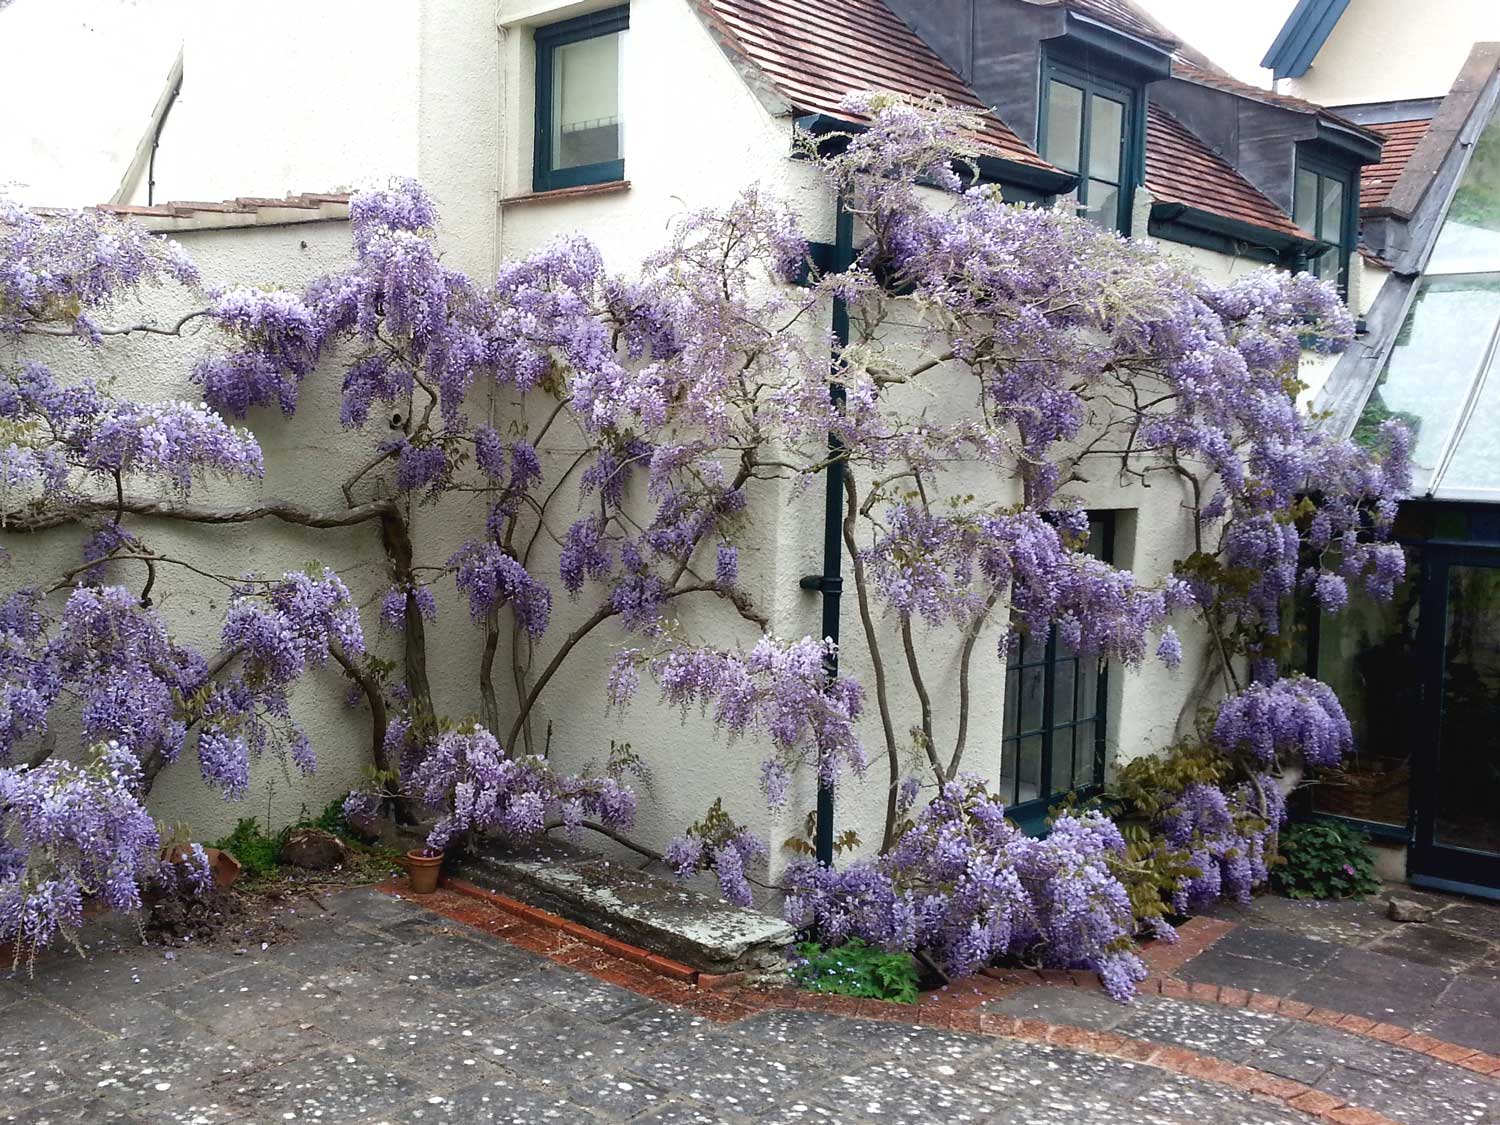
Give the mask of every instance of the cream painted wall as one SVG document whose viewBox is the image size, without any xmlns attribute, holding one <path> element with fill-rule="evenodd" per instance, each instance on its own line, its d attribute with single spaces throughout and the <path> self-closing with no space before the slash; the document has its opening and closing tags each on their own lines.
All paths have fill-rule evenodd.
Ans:
<svg viewBox="0 0 1500 1125">
<path fill-rule="evenodd" d="M 469 0 L 427 0 L 394 13 L 368 54 L 320 42 L 342 25 L 333 17 L 264 23 L 308 32 L 284 47 L 296 61 L 266 78 L 262 52 L 237 54 L 232 26 L 189 39 L 186 91 L 199 73 L 198 108 L 173 118 L 175 152 L 194 152 L 200 136 L 221 147 L 171 195 L 281 194 L 416 173 L 443 206 L 441 240 L 448 261 L 479 276 L 557 236 L 582 232 L 599 245 L 609 266 L 625 271 L 664 241 L 674 220 L 697 208 L 724 204 L 755 180 L 794 204 L 812 238 L 831 238 L 832 200 L 807 166 L 790 160 L 791 122 L 749 89 L 684 0 L 634 0 L 623 57 L 627 191 L 586 197 L 500 202 L 529 192 L 534 59 L 530 27 L 602 4 L 502 1 L 499 30 L 491 6 Z M 695 715 L 687 719 L 651 703 L 651 689 L 623 716 L 604 713 L 602 688 L 622 633 L 608 625 L 582 645 L 566 673 L 544 695 L 533 724 L 537 750 L 549 739 L 554 762 L 567 771 L 604 759 L 611 740 L 630 741 L 653 771 L 636 835 L 658 847 L 723 793 L 729 812 L 776 844 L 796 832 L 814 797 L 807 777 L 784 812 L 768 813 L 758 793 L 759 746 L 727 742 Z M 783 639 L 819 632 L 819 598 L 798 588 L 797 578 L 821 568 L 823 492 L 817 484 L 799 494 L 777 484 L 760 487 L 742 545 L 742 582 Z M 252 420 L 278 473 L 265 486 L 317 503 L 338 503 L 336 483 L 369 448 L 367 435 L 345 435 L 335 424 L 337 373 L 330 364 L 307 382 L 310 409 L 289 423 L 274 415 Z M 346 254 L 347 228 L 323 223 L 311 238 L 304 227 L 194 235 L 184 240 L 213 277 L 296 286 Z M 1113 465 L 1100 465 L 1071 490 L 1089 506 L 1120 511 L 1116 560 L 1155 582 L 1186 552 L 1180 490 L 1161 479 L 1148 489 L 1120 484 Z M 1197 680 L 1203 643 L 1185 634 L 1186 666 L 1174 674 L 1155 664 L 1114 674 L 1109 745 L 1121 761 L 1170 742 Z M 330 674 L 298 693 L 324 764 L 316 781 L 304 788 L 279 779 L 270 800 L 276 824 L 347 789 L 367 760 L 367 718 L 338 708 L 338 679 Z M 231 534 L 229 551 L 270 568 L 316 556 L 340 567 L 363 600 L 376 598 L 385 584 L 372 532 L 314 535 L 261 528 Z M 450 583 L 439 588 L 439 624 L 430 631 L 429 668 L 439 707 L 456 720 L 477 713 L 480 637 Z M 211 833 L 264 806 L 269 766 L 258 775 L 249 806 L 226 806 L 204 795 L 190 764 L 174 767 L 152 800 L 156 813 Z M 997 776 L 1003 669 L 991 631 L 974 656 L 976 703 L 965 764 L 993 780 Z M 886 788 L 873 697 L 863 733 L 875 759 L 866 780 L 845 785 L 839 796 L 839 823 L 877 844 Z M 483 524 L 483 507 L 450 501 L 413 513 L 420 563 L 438 566 Z M 338 126 L 311 97 L 330 82 L 302 75 L 323 52 L 358 74 L 348 92 L 331 92 L 335 104 L 371 113 L 329 148 L 318 143 Z M 709 600 L 683 609 L 687 631 L 752 644 L 755 630 Z M 918 711 L 893 629 L 880 626 L 903 743 Z M 850 592 L 843 613 L 844 671 L 871 686 L 871 663 Z M 951 686 L 958 657 L 950 637 L 918 637 L 924 672 L 935 689 Z M 120 361 L 136 384 L 172 394 L 185 367 L 158 367 L 133 343 Z M 288 87 L 273 112 L 226 130 L 224 109 L 243 104 L 261 82 Z M 550 632 L 528 660 L 537 668 L 588 609 L 559 596 Z M 176 603 L 189 634 L 209 630 L 211 591 L 188 589 Z M 500 427 L 539 423 L 503 394 L 492 403 L 471 399 L 472 416 L 488 412 Z M 1252 265 L 1166 243 L 1164 249 L 1223 279 Z M 543 535 L 530 563 L 539 574 L 556 574 L 556 549 Z M 183 536 L 183 549 L 222 559 L 226 540 Z M 495 676 L 503 698 L 513 698 L 507 635 Z M 257 22 L 239 40 L 273 51 L 279 41 Z M 939 745 L 951 745 L 956 716 L 939 702 Z M 375 58 L 389 62 L 384 88 L 365 100 Z M 980 479 L 964 484 L 1006 496 L 1012 482 Z M 564 489 L 561 510 L 577 502 Z"/>
<path fill-rule="evenodd" d="M 270 757 L 257 763 L 247 801 L 228 804 L 202 784 L 191 748 L 160 776 L 149 805 L 159 819 L 187 823 L 199 838 L 216 838 L 243 815 L 269 816 L 278 828 L 297 818 L 304 804 L 314 812 L 358 782 L 369 760 L 369 719 L 344 705 L 344 682 L 333 666 L 313 672 L 294 695 L 294 711 L 311 736 L 319 768 L 310 780 Z M 133 520 L 130 525 L 155 549 L 216 573 L 278 573 L 316 562 L 336 568 L 361 604 L 376 603 L 386 584 L 377 528 L 374 524 L 343 530 L 311 530 L 269 521 L 217 528 L 191 527 L 165 520 Z M 263 447 L 268 475 L 258 482 L 209 481 L 194 488 L 193 502 L 218 507 L 277 497 L 320 510 L 344 508 L 338 484 L 365 458 L 369 439 L 328 440 L 338 429 L 338 383 L 314 377 L 306 382 L 298 415 L 289 421 L 276 412 L 256 411 L 248 422 Z M 187 233 L 179 239 L 210 282 L 299 286 L 347 260 L 348 224 L 341 221 L 269 228 Z M 176 340 L 157 336 L 109 338 L 96 350 L 63 339 L 41 353 L 59 373 L 108 381 L 120 394 L 152 399 L 199 399 L 187 376 L 194 360 L 219 346 L 216 334 L 205 330 Z M 226 597 L 221 585 L 164 565 L 155 598 L 180 638 L 210 654 L 215 653 Z M 65 530 L 34 537 L 2 536 L 14 559 L 5 580 L 12 585 L 46 582 L 77 563 L 81 533 Z M 171 285 L 114 310 L 114 323 L 167 322 L 202 303 L 202 296 Z M 138 587 L 142 577 L 139 568 L 116 564 L 108 579 Z M 389 638 L 377 634 L 374 612 L 363 615 L 375 650 L 393 656 Z M 57 733 L 63 754 L 78 743 L 65 724 Z M 136 481 L 131 494 L 150 495 L 150 486 Z M 0 367 L 9 366 L 15 356 L 0 351 Z"/>
<path fill-rule="evenodd" d="M 1304 77 L 1285 81 L 1283 91 L 1326 105 L 1334 106 L 1415 98 L 1439 97 L 1447 93 L 1474 43 L 1500 39 L 1500 5 L 1491 0 L 1429 0 L 1417 6 L 1403 0 L 1357 0 L 1348 7 Z"/>
</svg>

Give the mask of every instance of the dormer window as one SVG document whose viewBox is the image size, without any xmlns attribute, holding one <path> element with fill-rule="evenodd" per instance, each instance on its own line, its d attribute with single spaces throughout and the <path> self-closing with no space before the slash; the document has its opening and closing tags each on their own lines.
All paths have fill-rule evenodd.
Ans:
<svg viewBox="0 0 1500 1125">
<path fill-rule="evenodd" d="M 1334 282 L 1340 293 L 1347 298 L 1350 261 L 1357 237 L 1358 177 L 1357 168 L 1320 158 L 1299 150 L 1296 165 L 1293 219 L 1302 230 L 1329 244 L 1329 248 L 1308 262 L 1307 271 L 1322 279 Z"/>
<path fill-rule="evenodd" d="M 1100 225 L 1128 233 L 1136 165 L 1139 158 L 1136 141 L 1142 96 L 1136 88 L 1049 59 L 1044 65 L 1039 131 L 1041 155 L 1056 167 L 1079 176 L 1077 196 L 1082 216 Z"/>
<path fill-rule="evenodd" d="M 536 111 L 533 190 L 542 191 L 624 180 L 621 58 L 623 43 L 629 24 L 629 7 L 623 6 L 538 28 L 535 33 L 536 61 Z"/>
</svg>

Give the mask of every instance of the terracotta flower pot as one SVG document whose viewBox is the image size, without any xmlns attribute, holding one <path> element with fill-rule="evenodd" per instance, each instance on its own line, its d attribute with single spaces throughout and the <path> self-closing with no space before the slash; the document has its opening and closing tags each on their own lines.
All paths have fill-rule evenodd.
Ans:
<svg viewBox="0 0 1500 1125">
<path fill-rule="evenodd" d="M 443 852 L 425 848 L 409 851 L 406 857 L 409 879 L 409 890 L 411 894 L 422 895 L 433 893 L 436 889 L 443 858 Z"/>
</svg>

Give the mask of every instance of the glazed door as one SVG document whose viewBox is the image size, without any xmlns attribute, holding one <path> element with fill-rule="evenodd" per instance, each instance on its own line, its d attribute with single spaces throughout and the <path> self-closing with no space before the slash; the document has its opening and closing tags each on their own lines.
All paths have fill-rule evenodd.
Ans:
<svg viewBox="0 0 1500 1125">
<path fill-rule="evenodd" d="M 1433 548 L 1429 554 L 1421 619 L 1424 686 L 1422 707 L 1425 721 L 1416 726 L 1427 745 L 1415 747 L 1415 827 L 1409 870 L 1414 882 L 1500 896 L 1500 552 L 1467 547 Z"/>
</svg>

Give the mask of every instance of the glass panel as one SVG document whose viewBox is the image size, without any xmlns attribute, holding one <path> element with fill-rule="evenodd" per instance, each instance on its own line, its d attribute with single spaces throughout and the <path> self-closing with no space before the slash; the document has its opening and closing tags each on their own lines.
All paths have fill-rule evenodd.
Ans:
<svg viewBox="0 0 1500 1125">
<path fill-rule="evenodd" d="M 1328 177 L 1322 177 L 1323 195 L 1320 214 L 1321 218 L 1318 233 L 1321 238 L 1337 243 L 1341 241 L 1342 233 L 1344 202 L 1344 184 L 1338 180 Z"/>
<path fill-rule="evenodd" d="M 1449 574 L 1444 657 L 1438 791 L 1435 810 L 1434 841 L 1439 845 L 1500 854 L 1500 568 L 1453 566 Z"/>
<path fill-rule="evenodd" d="M 1081 89 L 1056 80 L 1050 80 L 1048 89 L 1047 118 L 1044 157 L 1058 167 L 1071 172 L 1078 172 L 1081 152 L 1084 93 Z"/>
<path fill-rule="evenodd" d="M 1312 794 L 1316 811 L 1402 827 L 1408 823 L 1412 748 L 1429 744 L 1420 706 L 1417 642 L 1420 602 L 1421 557 L 1416 548 L 1407 549 L 1407 575 L 1388 604 L 1369 598 L 1352 599 L 1347 609 L 1336 615 L 1322 615 L 1318 632 L 1317 677 L 1333 689 L 1345 707 L 1354 735 L 1354 752 L 1340 771 L 1322 771 Z"/>
<path fill-rule="evenodd" d="M 1081 661 L 1079 671 L 1078 694 L 1078 709 L 1080 717 L 1098 715 L 1099 662 L 1095 659 Z"/>
<path fill-rule="evenodd" d="M 1006 672 L 1005 693 L 1003 710 L 1004 714 L 1002 738 L 1012 739 L 1017 732 L 1017 725 L 1016 720 L 1019 701 L 1018 691 L 1019 673 L 1014 667 L 1009 667 Z"/>
<path fill-rule="evenodd" d="M 619 57 L 622 32 L 556 46 L 553 56 L 553 85 L 552 142 L 553 168 L 560 169 L 623 159 L 620 107 Z"/>
<path fill-rule="evenodd" d="M 1318 177 L 1314 172 L 1299 168 L 1296 173 L 1295 183 L 1294 220 L 1299 227 L 1310 234 L 1317 235 L 1318 213 L 1318 203 L 1317 199 Z"/>
<path fill-rule="evenodd" d="M 1119 191 L 1117 186 L 1090 179 L 1087 183 L 1088 195 L 1084 215 L 1089 220 L 1103 226 L 1113 227 L 1118 223 L 1119 199 Z"/>
<path fill-rule="evenodd" d="M 1085 721 L 1078 724 L 1074 731 L 1074 766 L 1075 786 L 1080 787 L 1093 784 L 1095 779 L 1094 763 L 1099 724 L 1095 721 Z"/>
<path fill-rule="evenodd" d="M 1344 196 L 1344 184 L 1338 180 L 1322 176 L 1322 200 L 1319 229 L 1319 237 L 1335 244 L 1321 256 L 1316 273 L 1320 278 L 1341 283 L 1343 279 L 1339 276 L 1342 256 Z"/>
<path fill-rule="evenodd" d="M 1443 495 L 1451 490 L 1479 491 L 1484 490 L 1500 490 L 1500 373 L 1493 363 L 1442 477 L 1436 483 L 1436 495 Z"/>
<path fill-rule="evenodd" d="M 1018 784 L 1016 790 L 1015 803 L 1022 803 L 1042 797 L 1041 784 L 1042 739 L 1039 734 L 1020 739 L 1018 746 Z"/>
<path fill-rule="evenodd" d="M 1052 759 L 1049 796 L 1066 793 L 1078 783 L 1088 779 L 1082 778 L 1075 782 L 1073 767 L 1074 727 L 1069 726 L 1056 730 L 1053 735 L 1052 752 Z"/>
<path fill-rule="evenodd" d="M 1427 273 L 1500 271 L 1500 121 L 1493 117 L 1477 142 L 1427 266 Z"/>
<path fill-rule="evenodd" d="M 1413 491 L 1420 494 L 1428 488 L 1436 463 L 1461 412 L 1500 318 L 1500 279 L 1447 279 L 1425 283 L 1393 348 L 1389 361 L 1353 434 L 1357 440 L 1370 438 L 1380 423 L 1394 416 L 1414 430 Z"/>
<path fill-rule="evenodd" d="M 1091 112 L 1088 175 L 1093 179 L 1118 184 L 1121 180 L 1121 161 L 1124 139 L 1124 107 L 1120 102 L 1095 94 L 1091 100 Z"/>
<path fill-rule="evenodd" d="M 1020 673 L 1019 732 L 1032 732 L 1041 729 L 1044 697 L 1045 675 L 1046 669 L 1044 665 L 1022 669 Z"/>
<path fill-rule="evenodd" d="M 1077 717 L 1074 712 L 1074 693 L 1078 661 L 1076 657 L 1063 657 L 1055 666 L 1053 705 L 1051 720 L 1053 726 L 1070 722 Z"/>
</svg>

